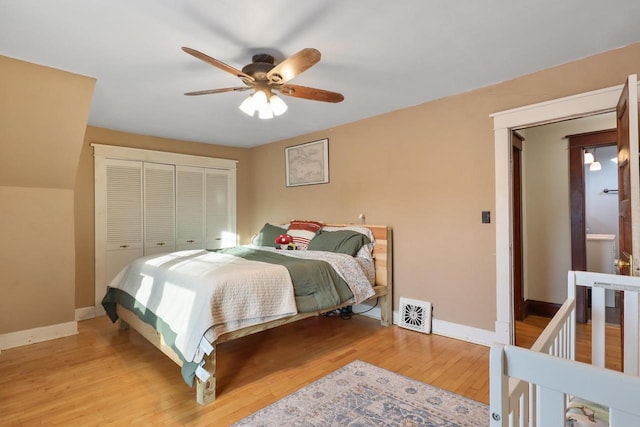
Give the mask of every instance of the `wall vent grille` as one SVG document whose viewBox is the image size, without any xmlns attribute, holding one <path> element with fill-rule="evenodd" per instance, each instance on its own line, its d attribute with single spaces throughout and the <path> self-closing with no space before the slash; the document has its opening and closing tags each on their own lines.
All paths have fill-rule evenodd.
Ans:
<svg viewBox="0 0 640 427">
<path fill-rule="evenodd" d="M 431 333 L 432 308 L 432 304 L 428 302 L 402 297 L 400 299 L 400 319 L 399 326 L 408 329 L 424 333 Z"/>
</svg>

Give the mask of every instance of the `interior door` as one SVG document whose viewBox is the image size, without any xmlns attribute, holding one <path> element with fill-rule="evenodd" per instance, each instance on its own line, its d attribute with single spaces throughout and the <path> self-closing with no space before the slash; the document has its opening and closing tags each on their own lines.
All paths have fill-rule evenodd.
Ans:
<svg viewBox="0 0 640 427">
<path fill-rule="evenodd" d="M 616 264 L 619 274 L 628 275 L 638 275 L 640 268 L 633 258 L 633 254 L 640 254 L 637 247 L 640 243 L 640 239 L 634 237 L 640 230 L 638 223 L 640 219 L 640 201 L 639 194 L 640 179 L 638 149 L 638 126 L 637 75 L 632 75 L 628 77 L 617 106 L 618 161 L 619 201 L 619 258 Z"/>
<path fill-rule="evenodd" d="M 175 250 L 175 166 L 170 164 L 158 164 L 145 162 L 143 166 L 144 206 L 144 255 L 168 253 Z"/>
<path fill-rule="evenodd" d="M 639 256 L 640 234 L 640 177 L 638 129 L 638 108 L 637 75 L 630 75 L 627 80 L 617 105 L 618 160 L 619 206 L 619 256 L 616 265 L 619 274 L 639 276 L 640 267 L 634 256 Z M 624 337 L 624 311 L 629 309 L 637 310 L 638 301 L 624 301 L 624 293 L 620 291 L 621 309 L 621 336 Z M 625 343 L 622 337 L 623 365 L 624 367 L 624 353 Z"/>
<path fill-rule="evenodd" d="M 233 192 L 230 186 L 231 183 L 228 171 L 212 169 L 205 170 L 205 209 L 206 213 L 205 222 L 205 240 L 207 249 L 216 249 L 233 246 L 237 244 L 235 221 L 235 214 L 233 196 Z"/>
<path fill-rule="evenodd" d="M 176 165 L 176 250 L 205 249 L 204 237 L 205 233 L 205 169 L 200 167 Z"/>
</svg>

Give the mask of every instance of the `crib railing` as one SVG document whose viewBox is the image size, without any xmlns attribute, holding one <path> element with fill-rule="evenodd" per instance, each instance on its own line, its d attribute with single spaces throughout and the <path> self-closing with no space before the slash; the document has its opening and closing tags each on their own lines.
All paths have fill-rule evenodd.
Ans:
<svg viewBox="0 0 640 427">
<path fill-rule="evenodd" d="M 576 285 L 591 287 L 592 359 L 592 364 L 601 367 L 605 367 L 605 290 L 611 290 L 624 291 L 623 317 L 624 329 L 623 344 L 624 342 L 623 362 L 624 372 L 631 375 L 638 376 L 640 371 L 639 366 L 639 346 L 640 338 L 639 317 L 640 277 L 614 275 L 598 273 L 575 271 L 577 272 L 569 272 L 568 294 L 570 298 L 575 298 Z"/>
<path fill-rule="evenodd" d="M 547 354 L 555 359 L 575 360 L 576 285 L 591 287 L 592 341 L 592 365 L 605 367 L 605 289 L 625 291 L 624 304 L 624 372 L 638 377 L 639 329 L 638 303 L 640 296 L 640 278 L 587 272 L 579 272 L 569 271 L 568 276 L 568 297 L 540 336 L 529 350 L 524 350 L 525 358 L 529 357 L 529 353 Z M 540 418 L 541 399 L 548 399 L 540 395 L 541 383 L 523 375 L 499 375 L 496 370 L 505 369 L 506 352 L 514 352 L 519 355 L 521 349 L 499 346 L 494 346 L 492 350 L 491 375 L 491 400 L 492 426 L 525 426 L 530 427 L 548 425 L 542 422 L 547 418 Z M 565 408 L 569 393 L 564 393 L 564 404 L 554 403 Z M 534 373 L 533 378 L 544 378 L 545 373 Z M 553 372 L 552 376 L 563 376 L 563 371 Z M 525 365 L 518 365 L 524 370 L 536 368 Z"/>
<path fill-rule="evenodd" d="M 574 298 L 569 298 L 564 303 L 532 346 L 531 351 L 543 353 L 570 360 L 575 360 L 575 310 L 576 306 Z M 508 405 L 510 409 L 508 426 L 537 426 L 536 411 L 529 408 L 536 408 L 537 395 L 536 390 L 536 385 L 516 378 L 510 378 L 508 382 Z"/>
<path fill-rule="evenodd" d="M 584 363 L 569 360 L 513 346 L 496 344 L 491 348 L 490 409 L 490 427 L 497 427 L 557 427 L 564 426 L 568 397 L 577 396 L 609 408 L 609 427 L 640 426 L 640 408 L 637 397 L 640 393 L 640 377 L 633 376 Z M 509 398 L 504 392 L 506 383 L 512 379 L 517 379 L 522 383 L 535 385 L 536 395 L 527 413 L 516 413 L 518 408 L 508 407 Z M 493 373 L 504 371 L 502 376 Z"/>
</svg>

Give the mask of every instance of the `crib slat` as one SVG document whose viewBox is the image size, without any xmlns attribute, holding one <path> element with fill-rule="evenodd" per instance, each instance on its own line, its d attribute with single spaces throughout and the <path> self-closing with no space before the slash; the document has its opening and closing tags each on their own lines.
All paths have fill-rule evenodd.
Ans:
<svg viewBox="0 0 640 427">
<path fill-rule="evenodd" d="M 557 426 L 557 420 L 563 419 L 566 411 L 565 394 L 545 387 L 539 386 L 537 388 L 537 399 L 536 414 L 538 422 L 540 426 Z"/>
<path fill-rule="evenodd" d="M 519 426 L 522 424 L 519 424 L 521 416 L 520 408 L 521 408 L 520 402 L 516 401 L 515 403 L 510 405 L 510 406 L 513 410 L 511 414 L 510 415 L 510 426 Z"/>
<path fill-rule="evenodd" d="M 605 367 L 605 288 L 593 287 L 592 290 L 592 309 L 591 313 L 592 319 L 592 364 L 601 367 Z"/>
<path fill-rule="evenodd" d="M 537 423 L 536 414 L 534 409 L 538 406 L 537 405 L 536 384 L 527 383 L 528 389 L 528 405 L 526 409 L 525 418 L 520 425 L 524 427 L 533 427 L 538 425 Z M 526 418 L 526 417 L 530 418 L 528 424 Z"/>
<path fill-rule="evenodd" d="M 628 374 L 638 376 L 639 374 L 639 360 L 638 360 L 640 336 L 639 331 L 639 320 L 638 316 L 639 308 L 639 294 L 635 292 L 625 291 L 624 300 L 624 362 L 624 372 Z"/>
</svg>

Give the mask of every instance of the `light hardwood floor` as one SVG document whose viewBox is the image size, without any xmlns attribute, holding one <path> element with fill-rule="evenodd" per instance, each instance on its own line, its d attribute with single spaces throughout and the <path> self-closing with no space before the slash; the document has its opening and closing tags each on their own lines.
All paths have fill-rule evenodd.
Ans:
<svg viewBox="0 0 640 427">
<path fill-rule="evenodd" d="M 105 317 L 80 321 L 78 335 L 3 351 L 0 355 L 0 425 L 205 425 L 226 426 L 262 408 L 354 360 L 359 359 L 401 374 L 460 394 L 484 403 L 489 399 L 488 370 L 489 348 L 435 335 L 426 335 L 392 326 L 385 329 L 377 320 L 355 315 L 351 320 L 323 317 L 312 318 L 219 345 L 218 350 L 217 401 L 203 408 L 195 403 L 195 392 L 182 381 L 178 367 L 133 330 L 121 331 Z"/>
</svg>

